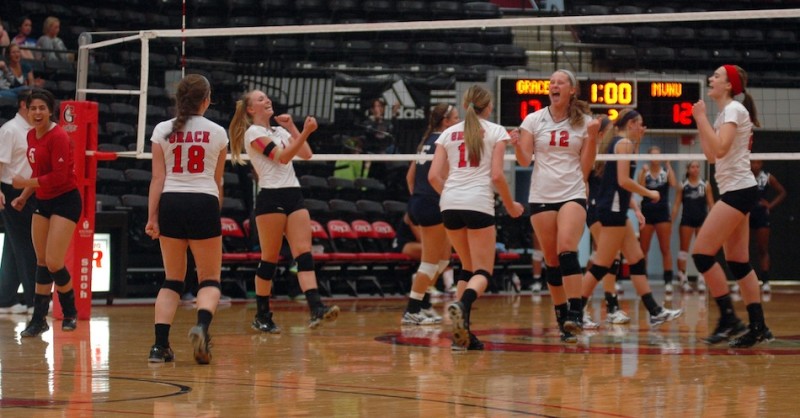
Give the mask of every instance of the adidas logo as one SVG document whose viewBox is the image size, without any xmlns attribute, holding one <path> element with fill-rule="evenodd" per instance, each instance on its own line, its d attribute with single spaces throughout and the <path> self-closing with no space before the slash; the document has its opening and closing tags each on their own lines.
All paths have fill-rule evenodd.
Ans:
<svg viewBox="0 0 800 418">
<path fill-rule="evenodd" d="M 58 160 L 59 163 L 63 163 L 64 161 L 63 157 L 60 157 Z"/>
<path fill-rule="evenodd" d="M 392 84 L 390 88 L 383 92 L 382 96 L 387 104 L 385 118 L 391 119 L 392 106 L 396 103 L 400 103 L 398 119 L 425 119 L 424 109 L 418 108 L 406 85 L 403 80 L 398 80 Z"/>
</svg>

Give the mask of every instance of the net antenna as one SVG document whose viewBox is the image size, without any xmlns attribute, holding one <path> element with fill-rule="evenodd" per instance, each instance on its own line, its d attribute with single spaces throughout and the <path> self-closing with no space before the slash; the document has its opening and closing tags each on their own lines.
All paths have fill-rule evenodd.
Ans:
<svg viewBox="0 0 800 418">
<path fill-rule="evenodd" d="M 150 61 L 150 41 L 159 38 L 178 38 L 182 39 L 181 56 L 181 71 L 185 70 L 186 38 L 318 34 L 326 35 L 350 33 L 420 31 L 457 29 L 538 27 L 681 22 L 701 22 L 762 19 L 785 19 L 800 18 L 800 8 L 763 10 L 694 12 L 678 13 L 653 13 L 579 16 L 535 17 L 397 22 L 276 26 L 240 27 L 195 29 L 186 29 L 186 5 L 184 0 L 182 6 L 182 29 L 158 29 L 133 32 L 103 32 L 83 33 L 79 38 L 79 44 L 76 93 L 76 100 L 86 100 L 87 94 L 138 96 L 138 119 L 136 133 L 136 150 L 133 154 L 138 158 L 150 158 L 145 152 L 145 129 L 147 117 L 147 98 Z M 139 88 L 135 90 L 113 89 L 90 89 L 88 85 L 90 51 L 136 41 L 141 43 L 141 58 Z M 314 154 L 313 161 L 359 160 L 364 161 L 409 161 L 419 159 L 417 154 L 372 155 L 366 154 Z M 702 154 L 662 154 L 659 159 L 672 160 L 703 159 Z M 795 155 L 754 154 L 754 158 L 771 159 L 797 159 Z M 111 39 L 93 42 L 93 35 L 103 35 Z M 513 160 L 513 154 L 506 159 Z"/>
</svg>

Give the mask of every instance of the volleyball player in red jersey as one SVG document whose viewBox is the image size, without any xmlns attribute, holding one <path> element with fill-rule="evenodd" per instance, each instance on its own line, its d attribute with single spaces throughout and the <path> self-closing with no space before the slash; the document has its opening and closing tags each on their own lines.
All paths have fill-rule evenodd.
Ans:
<svg viewBox="0 0 800 418">
<path fill-rule="evenodd" d="M 33 317 L 20 335 L 26 337 L 35 337 L 50 329 L 46 319 L 52 294 L 52 286 L 55 282 L 63 314 L 62 331 L 74 331 L 77 326 L 77 314 L 71 277 L 65 266 L 65 258 L 74 230 L 83 208 L 74 170 L 74 145 L 65 131 L 52 120 L 55 106 L 55 97 L 48 91 L 34 88 L 27 101 L 29 112 L 29 122 L 33 128 L 28 133 L 28 158 L 32 171 L 30 180 L 16 175 L 11 182 L 15 188 L 24 188 L 22 194 L 11 202 L 16 210 L 22 209 L 30 196 L 35 192 L 38 203 L 32 219 L 32 238 L 37 261 Z"/>
</svg>

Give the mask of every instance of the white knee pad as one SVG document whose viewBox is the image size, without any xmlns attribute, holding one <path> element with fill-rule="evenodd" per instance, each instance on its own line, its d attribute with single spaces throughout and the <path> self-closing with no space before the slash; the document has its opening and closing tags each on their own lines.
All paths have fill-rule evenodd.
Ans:
<svg viewBox="0 0 800 418">
<path fill-rule="evenodd" d="M 433 263 L 421 262 L 419 267 L 417 271 L 419 273 L 425 274 L 429 279 L 433 279 L 436 275 L 438 267 L 438 265 Z"/>
<path fill-rule="evenodd" d="M 688 261 L 689 255 L 689 253 L 685 251 L 679 251 L 677 258 L 681 261 Z"/>
</svg>

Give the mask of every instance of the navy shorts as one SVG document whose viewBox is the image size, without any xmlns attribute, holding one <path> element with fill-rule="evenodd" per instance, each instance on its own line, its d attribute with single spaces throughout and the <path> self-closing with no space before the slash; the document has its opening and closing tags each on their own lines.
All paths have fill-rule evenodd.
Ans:
<svg viewBox="0 0 800 418">
<path fill-rule="evenodd" d="M 52 216 L 56 215 L 67 219 L 77 223 L 80 217 L 82 210 L 82 200 L 78 189 L 64 193 L 54 198 L 38 200 L 38 205 L 34 211 L 34 213 L 49 219 Z"/>
<path fill-rule="evenodd" d="M 598 208 L 598 218 L 601 223 L 602 227 L 621 227 L 626 225 L 628 218 L 627 214 L 627 210 L 620 212 L 614 212 L 600 208 Z"/>
<path fill-rule="evenodd" d="M 256 199 L 255 216 L 266 214 L 279 213 L 288 215 L 300 209 L 305 209 L 301 188 L 293 187 L 287 188 L 265 189 L 260 189 Z"/>
<path fill-rule="evenodd" d="M 644 216 L 647 225 L 653 225 L 661 223 L 666 223 L 671 221 L 670 210 L 668 206 L 660 205 L 643 205 L 641 209 Z"/>
<path fill-rule="evenodd" d="M 171 238 L 180 239 L 201 240 L 221 236 L 220 204 L 218 198 L 212 195 L 203 193 L 176 193 L 168 192 L 161 195 L 159 206 L 158 220 L 161 235 Z"/>
<path fill-rule="evenodd" d="M 757 186 L 753 186 L 748 188 L 726 192 L 720 198 L 721 201 L 745 214 L 750 213 L 758 199 L 759 194 Z"/>
<path fill-rule="evenodd" d="M 599 221 L 598 209 L 596 205 L 591 205 L 587 207 L 586 223 L 587 227 L 591 228 L 591 226 L 595 223 Z"/>
<path fill-rule="evenodd" d="M 412 195 L 408 203 L 408 214 L 411 221 L 414 225 L 418 225 L 423 227 L 427 227 L 439 225 L 443 223 L 442 215 L 439 206 L 439 196 L 419 195 Z"/>
<path fill-rule="evenodd" d="M 446 229 L 452 230 L 456 230 L 465 228 L 470 229 L 480 229 L 496 225 L 495 224 L 495 217 L 491 215 L 481 212 L 469 210 L 446 210 L 442 212 L 443 223 Z"/>
<path fill-rule="evenodd" d="M 585 209 L 587 203 L 586 199 L 575 199 L 566 201 L 554 203 L 539 203 L 533 202 L 529 203 L 529 206 L 531 215 L 534 215 L 538 213 L 549 211 L 554 211 L 558 212 L 562 206 L 569 202 L 575 202 Z"/>
<path fill-rule="evenodd" d="M 760 205 L 756 205 L 750 213 L 749 224 L 751 229 L 769 228 L 770 224 L 769 215 L 766 207 Z"/>
<path fill-rule="evenodd" d="M 706 217 L 706 214 L 699 217 L 695 216 L 695 217 L 685 215 L 681 217 L 680 226 L 685 226 L 693 228 L 700 228 L 702 225 Z"/>
</svg>

